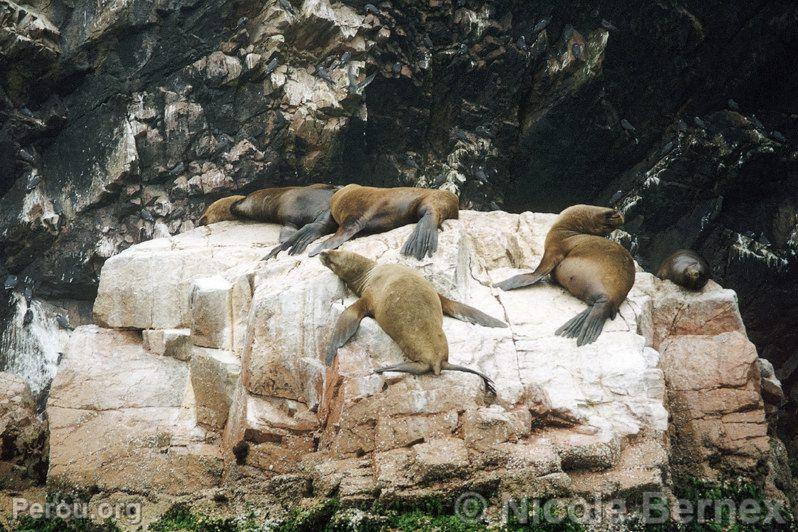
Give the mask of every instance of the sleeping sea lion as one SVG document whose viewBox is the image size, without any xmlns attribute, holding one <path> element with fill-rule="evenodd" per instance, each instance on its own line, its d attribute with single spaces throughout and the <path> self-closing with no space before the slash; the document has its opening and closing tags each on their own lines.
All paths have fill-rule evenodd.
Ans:
<svg viewBox="0 0 798 532">
<path fill-rule="evenodd" d="M 495 389 L 492 380 L 479 371 L 448 363 L 448 343 L 442 327 L 443 314 L 465 321 L 489 327 L 508 327 L 504 323 L 472 307 L 441 296 L 428 281 L 414 270 L 404 265 L 392 264 L 379 264 L 365 257 L 351 252 L 330 250 L 321 252 L 320 261 L 343 280 L 360 298 L 340 315 L 332 333 L 327 352 L 326 363 L 331 365 L 337 352 L 356 332 L 362 319 L 367 316 L 373 317 L 385 332 L 398 344 L 402 351 L 412 362 L 379 368 L 374 372 L 380 374 L 388 371 L 403 372 L 419 375 L 431 372 L 438 376 L 442 370 L 467 372 L 481 376 L 488 392 L 495 395 Z"/>
<path fill-rule="evenodd" d="M 240 219 L 231 212 L 231 206 L 236 203 L 244 200 L 247 196 L 239 195 L 234 195 L 217 200 L 208 206 L 198 221 L 196 226 L 203 226 L 212 224 L 223 221 L 230 221 Z"/>
<path fill-rule="evenodd" d="M 415 228 L 401 250 L 402 254 L 415 256 L 419 260 L 436 252 L 438 237 L 437 232 L 443 220 L 459 218 L 459 201 L 456 195 L 446 190 L 404 187 L 394 188 L 366 187 L 354 184 L 350 184 L 337 191 L 330 201 L 330 216 L 338 226 L 337 233 L 311 251 L 309 255 L 314 256 L 324 250 L 336 248 L 359 233 L 376 233 L 388 231 L 407 224 L 416 223 Z"/>
<path fill-rule="evenodd" d="M 274 257 L 282 250 L 288 249 L 291 255 L 302 253 L 310 242 L 326 234 L 333 233 L 337 225 L 329 216 L 329 201 L 339 187 L 326 184 L 315 184 L 307 186 L 296 186 L 264 189 L 253 192 L 246 196 L 233 196 L 218 200 L 209 206 L 197 224 L 204 225 L 226 220 L 244 219 L 281 224 L 280 240 L 281 244 L 273 249 L 266 258 Z M 297 235 L 300 226 L 303 230 L 302 235 Z"/>
<path fill-rule="evenodd" d="M 635 278 L 634 262 L 628 251 L 619 244 L 603 237 L 624 223 L 623 216 L 614 209 L 587 205 L 576 205 L 563 210 L 546 236 L 544 254 L 540 263 L 533 273 L 514 276 L 496 285 L 506 291 L 533 284 L 547 274 L 552 273 L 553 278 L 573 295 L 586 302 L 589 307 L 559 328 L 555 334 L 572 338 L 577 336 L 577 345 L 581 346 L 595 341 L 601 333 L 606 319 L 613 319 L 632 286 Z"/>
<path fill-rule="evenodd" d="M 711 273 L 708 263 L 697 253 L 691 250 L 685 249 L 679 249 L 663 260 L 657 273 L 657 277 L 663 280 L 669 280 L 681 286 L 691 290 L 698 291 L 702 289 L 711 277 Z"/>
</svg>

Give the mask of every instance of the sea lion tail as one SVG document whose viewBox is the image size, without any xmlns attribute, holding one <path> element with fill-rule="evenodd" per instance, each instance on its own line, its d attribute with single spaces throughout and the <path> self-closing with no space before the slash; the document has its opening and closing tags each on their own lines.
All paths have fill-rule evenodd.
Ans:
<svg viewBox="0 0 798 532">
<path fill-rule="evenodd" d="M 452 364 L 448 362 L 444 362 L 441 367 L 442 370 L 457 371 L 474 374 L 482 378 L 484 383 L 486 392 L 495 397 L 496 395 L 495 383 L 488 377 L 482 373 L 476 370 L 462 366 Z"/>
<path fill-rule="evenodd" d="M 414 256 L 417 260 L 421 260 L 426 256 L 432 256 L 437 249 L 438 241 L 438 229 L 435 215 L 431 212 L 427 212 L 417 223 L 410 236 L 401 249 L 401 253 L 405 255 Z"/>
</svg>

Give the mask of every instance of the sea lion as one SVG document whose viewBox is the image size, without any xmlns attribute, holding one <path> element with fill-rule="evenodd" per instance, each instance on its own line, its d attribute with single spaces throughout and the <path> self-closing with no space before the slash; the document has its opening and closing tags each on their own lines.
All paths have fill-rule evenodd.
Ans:
<svg viewBox="0 0 798 532">
<path fill-rule="evenodd" d="M 266 259 L 276 256 L 280 251 L 288 249 L 291 256 L 303 252 L 309 243 L 322 236 L 334 232 L 336 225 L 333 219 L 329 217 L 329 201 L 339 187 L 326 184 L 314 184 L 307 186 L 296 186 L 258 190 L 246 196 L 232 196 L 218 200 L 210 205 L 200 219 L 197 225 L 205 225 L 227 220 L 246 219 L 281 224 L 280 245 L 271 250 Z"/>
<path fill-rule="evenodd" d="M 332 333 L 327 352 L 326 364 L 331 365 L 337 352 L 356 332 L 362 319 L 367 316 L 373 317 L 385 332 L 398 344 L 402 351 L 412 362 L 379 368 L 374 372 L 380 374 L 388 371 L 403 372 L 419 375 L 431 372 L 438 376 L 442 370 L 467 372 L 481 376 L 488 392 L 495 395 L 494 384 L 490 378 L 476 370 L 448 363 L 448 343 L 442 327 L 444 314 L 460 320 L 489 327 L 508 327 L 505 323 L 469 306 L 441 296 L 428 281 L 414 270 L 404 265 L 392 264 L 379 264 L 363 256 L 348 251 L 328 250 L 321 252 L 320 261 L 337 275 L 360 298 L 340 315 Z"/>
<path fill-rule="evenodd" d="M 557 336 L 576 337 L 578 346 L 594 342 L 602 331 L 605 320 L 614 318 L 632 286 L 635 278 L 634 262 L 628 251 L 620 245 L 603 237 L 624 223 L 623 216 L 615 209 L 586 205 L 576 205 L 563 210 L 546 236 L 544 254 L 539 265 L 533 273 L 514 276 L 496 285 L 506 291 L 533 284 L 550 272 L 556 282 L 567 289 L 570 293 L 588 303 L 588 308 L 566 323 L 556 331 Z"/>
<path fill-rule="evenodd" d="M 708 263 L 697 253 L 691 250 L 685 249 L 679 249 L 663 260 L 657 273 L 657 277 L 663 280 L 670 280 L 676 284 L 691 290 L 698 291 L 702 289 L 711 277 L 711 273 Z"/>
<path fill-rule="evenodd" d="M 404 225 L 416 222 L 416 226 L 401 250 L 403 254 L 413 256 L 420 260 L 426 256 L 431 256 L 436 251 L 438 238 L 437 231 L 444 220 L 459 218 L 459 201 L 456 195 L 446 190 L 405 187 L 393 188 L 366 187 L 354 184 L 350 184 L 337 191 L 330 200 L 330 215 L 338 225 L 338 229 L 334 235 L 311 251 L 308 256 L 314 256 L 324 250 L 336 248 L 360 233 L 376 233 L 388 231 Z"/>
</svg>

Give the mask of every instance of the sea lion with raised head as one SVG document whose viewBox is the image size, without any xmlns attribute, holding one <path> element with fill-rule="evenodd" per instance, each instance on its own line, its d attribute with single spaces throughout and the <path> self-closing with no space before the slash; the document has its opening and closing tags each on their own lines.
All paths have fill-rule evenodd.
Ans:
<svg viewBox="0 0 798 532">
<path fill-rule="evenodd" d="M 381 327 L 399 346 L 402 351 L 412 362 L 379 368 L 374 372 L 379 374 L 390 371 L 419 375 L 431 372 L 438 376 L 442 370 L 468 372 L 481 377 L 488 392 L 495 395 L 494 384 L 490 378 L 478 371 L 448 362 L 448 343 L 442 327 L 444 314 L 460 320 L 489 327 L 508 327 L 505 323 L 469 306 L 447 298 L 437 292 L 430 282 L 414 270 L 404 265 L 392 264 L 379 264 L 363 256 L 348 251 L 329 250 L 321 252 L 320 261 L 338 276 L 360 298 L 340 315 L 332 333 L 327 351 L 326 364 L 331 365 L 339 349 L 355 334 L 363 317 L 372 316 Z"/>
<path fill-rule="evenodd" d="M 669 280 L 677 284 L 690 290 L 699 291 L 704 287 L 711 277 L 711 272 L 708 263 L 697 253 L 691 250 L 685 249 L 679 249 L 662 261 L 657 273 L 657 277 L 663 280 Z"/>
<path fill-rule="evenodd" d="M 376 233 L 385 232 L 407 224 L 416 223 L 415 228 L 401 250 L 403 254 L 413 256 L 420 260 L 426 256 L 431 256 L 437 250 L 438 230 L 444 220 L 459 218 L 459 201 L 456 195 L 446 190 L 405 187 L 391 188 L 366 187 L 354 184 L 350 184 L 337 191 L 330 201 L 330 216 L 338 226 L 336 233 L 309 253 L 311 257 L 325 250 L 334 249 L 360 233 Z"/>
<path fill-rule="evenodd" d="M 221 221 L 246 219 L 283 225 L 279 239 L 281 244 L 272 249 L 267 258 L 272 258 L 281 251 L 287 249 L 291 255 L 302 253 L 310 242 L 324 235 L 335 231 L 337 225 L 329 215 L 329 201 L 339 187 L 326 184 L 314 184 L 307 186 L 296 186 L 264 189 L 255 191 L 246 196 L 232 196 L 218 200 L 210 205 L 200 219 L 197 225 L 205 225 Z"/>
<path fill-rule="evenodd" d="M 635 278 L 634 261 L 628 251 L 619 244 L 604 237 L 624 223 L 623 216 L 615 209 L 586 205 L 576 205 L 563 210 L 546 236 L 544 254 L 538 267 L 531 273 L 514 276 L 495 285 L 506 291 L 534 284 L 550 272 L 556 282 L 565 288 L 572 294 L 588 304 L 588 308 L 566 323 L 556 331 L 557 335 L 576 338 L 579 346 L 594 342 L 600 334 L 607 319 L 613 319 L 632 286 Z"/>
</svg>

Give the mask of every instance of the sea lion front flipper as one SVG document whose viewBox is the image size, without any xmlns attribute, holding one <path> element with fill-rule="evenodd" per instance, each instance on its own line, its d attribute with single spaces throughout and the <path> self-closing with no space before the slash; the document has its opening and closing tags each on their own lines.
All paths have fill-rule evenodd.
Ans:
<svg viewBox="0 0 798 532">
<path fill-rule="evenodd" d="M 331 365 L 338 349 L 344 345 L 356 332 L 361 321 L 369 312 L 366 300 L 361 298 L 346 309 L 339 317 L 333 330 L 327 350 L 326 365 Z"/>
<path fill-rule="evenodd" d="M 494 286 L 506 291 L 531 285 L 536 283 L 546 275 L 552 272 L 557 265 L 563 260 L 563 255 L 545 254 L 540 263 L 532 273 L 516 275 L 494 285 Z"/>
<path fill-rule="evenodd" d="M 309 252 L 308 256 L 312 257 L 317 255 L 322 251 L 330 249 L 335 249 L 356 235 L 362 228 L 360 223 L 356 220 L 352 221 L 348 220 L 341 225 L 332 237 L 323 242 L 318 246 Z"/>
<path fill-rule="evenodd" d="M 483 380 L 486 390 L 489 394 L 495 396 L 496 394 L 495 383 L 488 377 L 482 373 L 476 370 L 462 366 L 451 364 L 445 361 L 441 366 L 442 370 L 466 372 L 480 376 Z"/>
<path fill-rule="evenodd" d="M 500 328 L 505 328 L 509 326 L 505 323 L 475 308 L 465 304 L 449 299 L 444 296 L 439 294 L 443 313 L 449 316 L 459 320 L 480 325 L 487 327 Z"/>
<path fill-rule="evenodd" d="M 281 227 L 278 239 L 279 243 L 284 243 L 298 231 L 298 228 L 292 225 L 286 224 Z"/>
<path fill-rule="evenodd" d="M 418 260 L 422 260 L 427 254 L 431 257 L 437 249 L 438 237 L 438 226 L 436 217 L 432 211 L 427 211 L 419 220 L 401 250 L 401 254 L 413 256 Z"/>
</svg>

